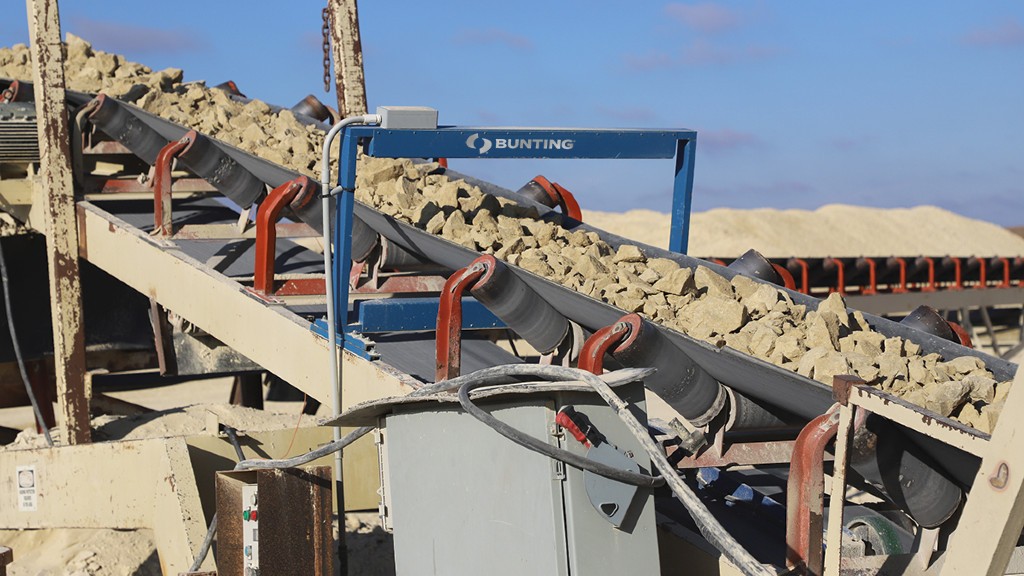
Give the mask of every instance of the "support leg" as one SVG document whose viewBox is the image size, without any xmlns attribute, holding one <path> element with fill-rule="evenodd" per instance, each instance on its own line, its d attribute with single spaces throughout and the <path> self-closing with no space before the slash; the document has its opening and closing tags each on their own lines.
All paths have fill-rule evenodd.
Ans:
<svg viewBox="0 0 1024 576">
<path fill-rule="evenodd" d="M 51 304 L 54 352 L 60 419 L 59 439 L 65 444 L 88 443 L 91 438 L 88 401 L 84 392 L 85 350 L 78 254 L 79 244 L 71 161 L 69 123 L 65 100 L 64 60 L 57 0 L 26 0 L 31 44 L 40 155 L 40 178 L 37 185 L 42 187 L 46 199 L 45 224 Z"/>
</svg>

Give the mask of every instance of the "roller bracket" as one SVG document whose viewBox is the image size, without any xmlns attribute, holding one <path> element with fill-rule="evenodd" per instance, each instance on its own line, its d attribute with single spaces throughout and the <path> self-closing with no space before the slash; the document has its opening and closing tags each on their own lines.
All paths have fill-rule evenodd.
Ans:
<svg viewBox="0 0 1024 576">
<path fill-rule="evenodd" d="M 18 80 L 13 80 L 0 94 L 0 104 L 7 104 L 16 101 L 18 95 L 20 84 Z"/>
<path fill-rule="evenodd" d="M 192 142 L 189 133 L 182 138 L 169 143 L 162 147 L 157 156 L 153 168 L 154 216 L 154 228 L 152 234 L 167 238 L 173 235 L 172 193 L 172 176 L 173 162 Z"/>
<path fill-rule="evenodd" d="M 625 341 L 630 336 L 630 325 L 626 322 L 620 320 L 614 324 L 600 329 L 593 334 L 584 344 L 579 358 L 578 367 L 597 375 L 604 374 L 603 361 L 605 354 L 609 354 L 616 349 L 618 345 Z"/>
<path fill-rule="evenodd" d="M 277 187 L 259 204 L 256 220 L 256 246 L 254 280 L 253 290 L 260 295 L 272 295 L 274 291 L 274 263 L 276 252 L 276 241 L 277 237 L 276 224 L 286 206 L 301 201 L 303 197 L 307 200 L 316 194 L 316 184 L 304 175 Z"/>
<path fill-rule="evenodd" d="M 487 270 L 495 265 L 495 258 L 489 254 L 476 259 L 468 266 L 455 272 L 448 278 L 440 295 L 436 333 L 436 364 L 435 381 L 439 382 L 459 376 L 461 369 L 462 296 L 469 286 L 483 277 Z"/>
<path fill-rule="evenodd" d="M 786 554 L 788 567 L 802 574 L 821 576 L 824 568 L 823 543 L 822 538 L 824 524 L 824 458 L 826 446 L 836 437 L 839 426 L 839 414 L 838 405 L 834 405 L 828 412 L 811 420 L 801 431 L 794 445 L 787 488 Z"/>
<path fill-rule="evenodd" d="M 560 208 L 562 213 L 570 218 L 582 222 L 582 213 L 580 207 L 573 194 L 557 183 L 552 182 L 542 175 L 538 175 L 516 192 L 550 208 Z"/>
</svg>

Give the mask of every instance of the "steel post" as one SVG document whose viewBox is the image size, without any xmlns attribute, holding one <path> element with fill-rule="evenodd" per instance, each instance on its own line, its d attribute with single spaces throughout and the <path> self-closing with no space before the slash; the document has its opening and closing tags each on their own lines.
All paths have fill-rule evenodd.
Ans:
<svg viewBox="0 0 1024 576">
<path fill-rule="evenodd" d="M 58 435 L 63 444 L 86 443 L 90 441 L 89 404 L 84 385 L 85 363 L 85 348 L 78 255 L 79 249 L 71 159 L 69 122 L 65 101 L 64 56 L 60 33 L 60 20 L 57 0 L 26 0 L 31 44 L 40 155 L 40 179 L 37 184 L 44 189 L 46 199 L 45 226 L 50 288 L 54 353 L 61 426 Z"/>
<path fill-rule="evenodd" d="M 331 42 L 334 61 L 335 83 L 337 93 L 339 118 L 344 118 L 367 113 L 367 104 L 357 4 L 357 0 L 329 0 L 328 5 L 331 15 Z"/>
</svg>

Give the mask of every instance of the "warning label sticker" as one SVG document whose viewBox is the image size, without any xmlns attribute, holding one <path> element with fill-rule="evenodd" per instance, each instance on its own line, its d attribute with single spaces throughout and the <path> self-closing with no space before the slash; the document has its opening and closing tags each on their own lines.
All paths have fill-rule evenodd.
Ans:
<svg viewBox="0 0 1024 576">
<path fill-rule="evenodd" d="M 18 507 L 19 511 L 28 511 L 32 512 L 37 510 L 37 478 L 35 465 L 28 465 L 16 467 L 16 480 L 18 488 Z"/>
</svg>

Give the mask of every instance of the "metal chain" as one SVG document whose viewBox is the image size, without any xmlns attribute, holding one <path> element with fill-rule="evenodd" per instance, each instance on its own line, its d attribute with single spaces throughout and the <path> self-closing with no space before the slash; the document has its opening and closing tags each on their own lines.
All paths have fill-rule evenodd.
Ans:
<svg viewBox="0 0 1024 576">
<path fill-rule="evenodd" d="M 325 92 L 329 93 L 331 86 L 331 62 L 330 58 L 331 54 L 330 46 L 331 14 L 329 8 L 325 7 L 322 11 L 322 38 L 323 60 L 323 79 Z"/>
</svg>

